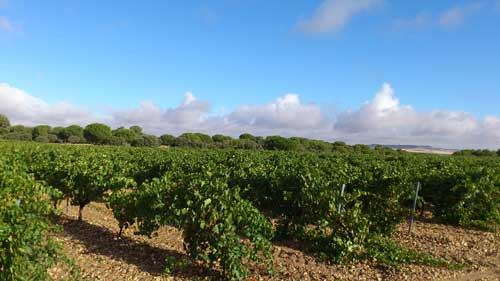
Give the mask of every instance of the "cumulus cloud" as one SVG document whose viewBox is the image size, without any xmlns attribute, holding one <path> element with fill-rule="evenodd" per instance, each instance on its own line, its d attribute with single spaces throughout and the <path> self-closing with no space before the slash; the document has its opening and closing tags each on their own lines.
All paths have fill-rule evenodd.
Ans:
<svg viewBox="0 0 500 281">
<path fill-rule="evenodd" d="M 15 87 L 5 84 L 0 84 L 0 113 L 8 116 L 13 124 L 22 124 L 30 126 L 39 124 L 62 125 L 78 124 L 83 125 L 93 122 L 103 122 L 113 127 L 139 125 L 144 128 L 145 132 L 158 135 L 166 133 L 177 135 L 186 132 L 202 132 L 210 134 L 221 133 L 236 136 L 244 132 L 265 136 L 270 135 L 299 136 L 330 141 L 341 140 L 351 143 L 424 144 L 448 148 L 479 147 L 500 148 L 500 116 L 490 116 L 480 119 L 467 112 L 439 110 L 428 112 L 420 112 L 409 106 L 401 103 L 391 85 L 385 82 L 379 91 L 374 94 L 373 98 L 356 109 L 345 110 L 332 115 L 324 108 L 315 104 L 302 102 L 298 94 L 286 94 L 269 103 L 253 105 L 241 105 L 231 112 L 214 115 L 208 102 L 199 100 L 190 92 L 186 92 L 183 99 L 177 107 L 164 108 L 151 101 L 143 101 L 135 108 L 110 110 L 103 115 L 98 115 L 89 110 L 64 102 L 50 104 Z"/>
<path fill-rule="evenodd" d="M 493 147 L 500 146 L 500 118 L 492 116 L 485 117 L 484 120 L 480 120 L 469 113 L 460 111 L 444 111 L 418 112 L 410 106 L 402 105 L 396 97 L 393 88 L 386 82 L 372 100 L 368 101 L 356 110 L 349 110 L 339 113 L 335 128 L 337 135 L 342 137 L 349 141 L 359 141 L 367 143 L 404 143 L 428 144 L 446 147 L 476 147 L 480 146 Z"/>
<path fill-rule="evenodd" d="M 458 136 L 472 133 L 479 128 L 480 124 L 476 118 L 470 114 L 465 112 L 436 111 L 426 114 L 422 114 L 419 119 L 413 132 L 413 135 L 429 135 L 452 136 Z"/>
<path fill-rule="evenodd" d="M 5 18 L 7 17 L 0 16 L 0 29 L 8 33 L 10 33 L 14 31 L 13 25 L 12 24 L 9 19 Z"/>
<path fill-rule="evenodd" d="M 264 105 L 252 106 L 245 105 L 238 108 L 228 116 L 228 119 L 237 124 L 261 128 L 274 129 L 309 129 L 320 128 L 324 126 L 327 119 L 325 115 L 317 105 L 311 104 L 302 104 L 298 94 L 287 94 L 282 97 L 277 98 L 275 102 Z"/>
<path fill-rule="evenodd" d="M 206 114 L 210 112 L 210 106 L 207 102 L 201 101 L 197 101 L 194 95 L 190 92 L 186 92 L 182 104 L 174 108 L 163 109 L 158 105 L 150 101 L 141 102 L 139 107 L 133 109 L 116 111 L 111 113 L 111 122 L 117 126 L 121 126 L 140 125 L 147 131 L 158 134 L 168 131 L 179 133 L 187 130 L 198 129 L 200 124 L 204 122 Z"/>
<path fill-rule="evenodd" d="M 297 28 L 301 31 L 307 33 L 324 33 L 341 30 L 353 17 L 360 13 L 368 11 L 382 3 L 382 0 L 324 0 L 310 19 L 301 21 L 297 24 Z"/>
<path fill-rule="evenodd" d="M 0 112 L 8 116 L 13 122 L 27 125 L 48 124 L 58 125 L 81 124 L 85 124 L 91 122 L 95 119 L 89 111 L 72 105 L 66 102 L 59 102 L 54 104 L 50 104 L 40 99 L 30 95 L 19 89 L 11 86 L 5 83 L 0 83 Z"/>
<path fill-rule="evenodd" d="M 388 83 L 384 83 L 381 90 L 377 92 L 373 100 L 366 102 L 358 111 L 348 110 L 339 114 L 335 128 L 342 132 L 353 133 L 357 133 L 371 131 L 378 131 L 406 129 L 408 123 L 414 123 L 417 118 L 416 112 L 409 106 L 401 106 L 399 101 L 394 95 L 394 90 Z"/>
</svg>

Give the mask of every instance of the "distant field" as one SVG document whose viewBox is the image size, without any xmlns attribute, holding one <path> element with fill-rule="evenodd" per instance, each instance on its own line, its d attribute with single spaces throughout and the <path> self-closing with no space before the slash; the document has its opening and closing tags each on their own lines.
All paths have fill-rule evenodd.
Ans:
<svg viewBox="0 0 500 281">
<path fill-rule="evenodd" d="M 431 154 L 448 155 L 452 155 L 455 151 L 456 150 L 437 149 L 419 148 L 414 148 L 410 149 L 402 149 L 405 151 L 413 153 L 424 153 Z"/>
</svg>

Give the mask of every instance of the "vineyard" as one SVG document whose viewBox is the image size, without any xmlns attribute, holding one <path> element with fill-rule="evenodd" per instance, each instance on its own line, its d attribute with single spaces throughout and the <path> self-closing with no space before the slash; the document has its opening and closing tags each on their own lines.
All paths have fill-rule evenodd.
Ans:
<svg viewBox="0 0 500 281">
<path fill-rule="evenodd" d="M 500 222 L 500 159 L 492 157 L 451 157 L 407 154 L 318 153 L 302 152 L 174 149 L 53 145 L 45 144 L 0 142 L 0 280 L 42 280 L 48 278 L 47 269 L 61 262 L 72 268 L 71 261 L 63 257 L 55 240 L 45 238 L 47 234 L 58 231 L 54 219 L 61 211 L 54 207 L 66 201 L 79 208 L 78 220 L 84 220 L 83 211 L 92 202 L 104 202 L 119 223 L 119 237 L 126 228 L 134 228 L 137 234 L 152 237 L 161 227 L 170 226 L 182 231 L 184 248 L 190 259 L 186 261 L 170 260 L 165 262 L 165 274 L 189 263 L 219 271 L 226 279 L 239 280 L 252 276 L 251 268 L 258 267 L 272 275 L 274 271 L 272 250 L 274 242 L 289 239 L 308 245 L 316 258 L 326 263 L 346 264 L 358 260 L 374 260 L 387 266 L 396 266 L 401 263 L 422 264 L 438 267 L 461 268 L 462 264 L 425 254 L 417 253 L 397 245 L 389 239 L 399 225 L 411 216 L 419 216 L 428 211 L 440 223 L 495 232 Z M 414 213 L 411 209 L 415 199 L 417 182 L 421 183 Z M 76 268 L 73 277 L 79 279 Z"/>
</svg>

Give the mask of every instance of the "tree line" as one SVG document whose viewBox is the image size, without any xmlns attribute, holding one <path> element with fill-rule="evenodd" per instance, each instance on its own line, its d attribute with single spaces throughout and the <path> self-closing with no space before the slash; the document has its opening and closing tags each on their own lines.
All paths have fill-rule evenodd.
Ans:
<svg viewBox="0 0 500 281">
<path fill-rule="evenodd" d="M 286 138 L 278 135 L 265 137 L 244 133 L 237 138 L 220 134 L 216 134 L 212 136 L 206 134 L 189 132 L 176 137 L 169 134 L 158 136 L 144 133 L 141 126 L 121 127 L 113 129 L 107 125 L 99 123 L 93 123 L 86 126 L 73 125 L 65 127 L 44 125 L 29 127 L 21 125 L 12 125 L 5 115 L 0 114 L 0 139 L 23 141 L 33 141 L 43 143 L 54 143 L 87 144 L 144 147 L 157 147 L 161 145 L 175 147 L 206 148 L 226 148 L 256 150 L 312 151 L 317 152 L 329 152 L 350 153 L 348 152 L 386 154 L 402 152 L 401 149 L 397 151 L 387 147 L 381 146 L 371 147 L 363 144 L 349 145 L 342 141 L 330 142 L 298 137 Z"/>
<path fill-rule="evenodd" d="M 491 157 L 500 156 L 500 149 L 497 151 L 496 152 L 491 150 L 485 149 L 475 149 L 477 150 L 471 149 L 467 149 L 463 150 L 457 151 L 452 154 L 455 156 L 467 156 L 486 157 Z"/>
</svg>

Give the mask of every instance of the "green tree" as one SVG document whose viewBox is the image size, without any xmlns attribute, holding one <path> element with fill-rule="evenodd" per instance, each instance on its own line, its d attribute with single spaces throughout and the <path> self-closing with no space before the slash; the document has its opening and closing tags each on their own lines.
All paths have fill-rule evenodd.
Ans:
<svg viewBox="0 0 500 281">
<path fill-rule="evenodd" d="M 53 127 L 50 131 L 50 134 L 59 135 L 59 134 L 64 128 L 65 127 L 58 126 L 57 127 Z"/>
<path fill-rule="evenodd" d="M 167 134 L 163 134 L 165 135 L 160 136 L 160 141 L 162 145 L 173 146 L 175 145 L 175 136 Z"/>
<path fill-rule="evenodd" d="M 362 144 L 357 144 L 353 146 L 353 150 L 356 152 L 366 154 L 372 154 L 373 152 L 373 151 L 369 146 Z"/>
<path fill-rule="evenodd" d="M 6 128 L 10 127 L 10 122 L 8 118 L 4 115 L 0 114 L 0 128 Z"/>
<path fill-rule="evenodd" d="M 32 139 L 32 134 L 30 133 L 15 132 L 11 132 L 3 136 L 4 138 L 9 140 L 24 141 L 31 141 Z"/>
<path fill-rule="evenodd" d="M 74 135 L 70 135 L 67 139 L 66 142 L 69 143 L 73 144 L 84 143 L 84 138 L 79 137 Z"/>
<path fill-rule="evenodd" d="M 257 141 L 257 137 L 254 136 L 248 133 L 243 133 L 245 134 L 241 134 L 239 137 L 239 139 L 244 140 L 242 139 L 246 139 L 250 140 L 258 142 Z"/>
<path fill-rule="evenodd" d="M 40 136 L 43 137 L 47 137 L 51 129 L 51 127 L 47 125 L 38 125 L 33 128 L 32 133 L 33 138 L 35 139 Z"/>
<path fill-rule="evenodd" d="M 136 138 L 136 133 L 132 130 L 121 127 L 113 131 L 113 136 L 120 138 L 124 140 L 128 143 L 132 143 Z"/>
<path fill-rule="evenodd" d="M 238 149 L 244 149 L 257 150 L 262 149 L 262 146 L 258 143 L 252 140 L 248 139 L 234 139 L 230 141 L 230 147 Z"/>
<path fill-rule="evenodd" d="M 205 134 L 199 133 L 184 133 L 175 140 L 175 142 L 176 146 L 193 147 L 203 148 L 212 147 L 213 143 L 213 141 L 211 137 Z"/>
<path fill-rule="evenodd" d="M 109 126 L 102 124 L 98 123 L 94 123 L 86 126 L 84 130 L 84 136 L 90 143 L 97 144 L 105 144 L 112 136 L 111 128 Z"/>
<path fill-rule="evenodd" d="M 493 151 L 486 149 L 482 149 L 484 150 L 478 150 L 474 151 L 473 155 L 481 157 L 496 156 L 496 153 Z"/>
<path fill-rule="evenodd" d="M 229 136 L 221 135 L 222 134 L 217 134 L 212 136 L 212 140 L 215 142 L 225 142 L 230 141 L 233 139 Z"/>
<path fill-rule="evenodd" d="M 9 128 L 9 131 L 12 133 L 28 134 L 32 135 L 32 128 L 21 125 L 17 125 Z"/>
<path fill-rule="evenodd" d="M 137 135 L 135 136 L 138 136 L 142 134 L 143 134 L 143 130 L 140 126 L 134 125 L 136 126 L 131 126 L 130 129 L 131 130 Z"/>
<path fill-rule="evenodd" d="M 285 150 L 289 151 L 296 150 L 299 148 L 299 142 L 279 136 L 268 136 L 265 140 L 264 148 L 270 150 Z"/>
<path fill-rule="evenodd" d="M 48 134 L 48 136 L 47 136 L 49 140 L 49 142 L 54 143 L 55 143 L 59 140 L 58 139 L 57 135 L 52 134 Z"/>
<path fill-rule="evenodd" d="M 35 137 L 33 140 L 36 142 L 45 143 L 49 143 L 50 141 L 48 137 L 49 136 L 43 136 L 42 135 Z"/>
<path fill-rule="evenodd" d="M 59 138 L 67 142 L 71 136 L 74 136 L 79 138 L 83 138 L 84 134 L 84 129 L 80 126 L 76 125 L 72 125 L 62 129 L 58 134 Z"/>
<path fill-rule="evenodd" d="M 142 135 L 138 137 L 132 142 L 132 146 L 139 147 L 155 147 L 159 146 L 160 143 L 157 137 L 153 135 L 149 135 L 145 134 L 147 135 Z"/>
<path fill-rule="evenodd" d="M 213 141 L 211 137 L 209 135 L 201 133 L 193 133 L 192 135 L 196 138 L 200 140 L 201 142 L 208 143 L 212 143 Z"/>
<path fill-rule="evenodd" d="M 109 146 L 110 145 L 117 146 L 122 146 L 129 145 L 129 144 L 124 138 L 116 136 L 112 136 L 108 141 Z"/>
<path fill-rule="evenodd" d="M 497 152 L 497 155 L 500 156 L 500 148 Z"/>
</svg>

